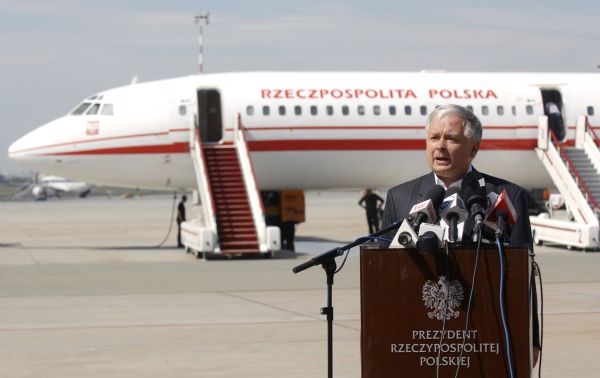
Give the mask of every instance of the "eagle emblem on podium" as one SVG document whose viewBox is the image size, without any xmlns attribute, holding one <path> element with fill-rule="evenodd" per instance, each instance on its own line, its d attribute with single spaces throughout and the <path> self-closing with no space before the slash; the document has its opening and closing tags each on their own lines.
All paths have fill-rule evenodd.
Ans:
<svg viewBox="0 0 600 378">
<path fill-rule="evenodd" d="M 440 276 L 438 282 L 427 280 L 422 289 L 422 297 L 425 307 L 433 311 L 428 312 L 428 317 L 431 319 L 443 320 L 444 318 L 447 320 L 459 317 L 459 312 L 454 309 L 460 306 L 464 298 L 463 287 L 457 279 L 449 283 L 446 276 Z"/>
</svg>

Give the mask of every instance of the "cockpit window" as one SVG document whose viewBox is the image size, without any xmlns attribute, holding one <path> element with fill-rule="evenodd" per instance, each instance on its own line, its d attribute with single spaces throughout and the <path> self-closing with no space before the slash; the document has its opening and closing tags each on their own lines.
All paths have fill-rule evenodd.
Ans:
<svg viewBox="0 0 600 378">
<path fill-rule="evenodd" d="M 113 108 L 113 104 L 107 103 L 105 103 L 102 109 L 101 114 L 102 115 L 113 115 L 114 113 Z M 185 110 L 185 107 L 184 108 Z"/>
<path fill-rule="evenodd" d="M 93 104 L 86 113 L 86 115 L 94 115 L 98 113 L 100 106 L 100 104 L 98 103 Z"/>
<path fill-rule="evenodd" d="M 80 105 L 74 110 L 73 110 L 71 114 L 74 115 L 80 115 L 84 113 L 91 104 L 92 103 L 86 102 L 85 102 Z"/>
</svg>

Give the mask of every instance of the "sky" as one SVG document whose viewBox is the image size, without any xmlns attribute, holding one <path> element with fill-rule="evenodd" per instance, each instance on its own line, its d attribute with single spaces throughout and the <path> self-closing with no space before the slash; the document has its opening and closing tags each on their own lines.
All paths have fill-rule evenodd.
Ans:
<svg viewBox="0 0 600 378">
<path fill-rule="evenodd" d="M 129 83 L 134 75 L 145 81 L 197 74 L 197 48 L 198 28 L 193 16 L 210 12 L 210 24 L 204 28 L 204 73 L 265 70 L 392 71 L 418 71 L 424 69 L 443 69 L 451 71 L 528 72 L 600 72 L 600 30 L 596 19 L 600 14 L 600 2 L 591 0 L 421 0 L 417 1 L 383 0 L 242 0 L 238 1 L 142 0 L 0 0 L 0 174 L 16 174 L 24 171 L 7 158 L 7 148 L 15 140 L 29 131 L 66 113 L 84 98 L 97 92 Z"/>
</svg>

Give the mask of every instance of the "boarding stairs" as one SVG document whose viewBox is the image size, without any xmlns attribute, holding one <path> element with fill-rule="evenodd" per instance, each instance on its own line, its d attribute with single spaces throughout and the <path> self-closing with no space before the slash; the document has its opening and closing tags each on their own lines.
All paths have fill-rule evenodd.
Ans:
<svg viewBox="0 0 600 378">
<path fill-rule="evenodd" d="M 246 254 L 272 254 L 280 249 L 280 228 L 265 226 L 264 209 L 255 179 L 253 166 L 250 158 L 240 117 L 238 116 L 235 122 L 233 142 L 203 143 L 196 126 L 189 145 L 196 175 L 197 189 L 196 193 L 201 205 L 201 216 L 190 222 L 185 222 L 182 226 L 182 241 L 188 251 L 195 253 L 199 257 L 207 257 L 213 254 L 235 256 Z"/>
<path fill-rule="evenodd" d="M 548 129 L 547 117 L 542 116 L 539 121 L 537 154 L 565 201 L 568 215 L 568 219 L 560 219 L 544 214 L 530 218 L 536 244 L 546 241 L 572 247 L 597 250 L 600 246 L 599 223 L 598 219 L 600 198 L 600 152 L 597 145 L 598 141 L 585 116 L 580 116 L 577 122 L 575 142 L 575 146 L 569 146 L 558 141 L 553 132 Z"/>
<path fill-rule="evenodd" d="M 249 253 L 259 251 L 257 232 L 253 222 L 249 198 L 245 188 L 242 170 L 235 146 L 231 144 L 220 144 L 216 145 L 204 145 L 203 150 L 203 156 L 206 162 L 208 178 L 215 203 L 215 214 L 217 221 L 217 229 L 222 253 Z"/>
</svg>

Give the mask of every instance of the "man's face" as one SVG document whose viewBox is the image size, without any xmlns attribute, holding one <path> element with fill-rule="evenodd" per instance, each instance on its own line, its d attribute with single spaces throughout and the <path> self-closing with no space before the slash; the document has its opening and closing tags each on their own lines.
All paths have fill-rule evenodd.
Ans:
<svg viewBox="0 0 600 378">
<path fill-rule="evenodd" d="M 464 121 L 456 115 L 451 115 L 432 120 L 427 131 L 426 140 L 426 153 L 428 162 L 430 167 L 439 178 L 447 185 L 460 179 L 467 171 L 479 148 L 479 143 L 467 138 L 464 134 Z"/>
</svg>

